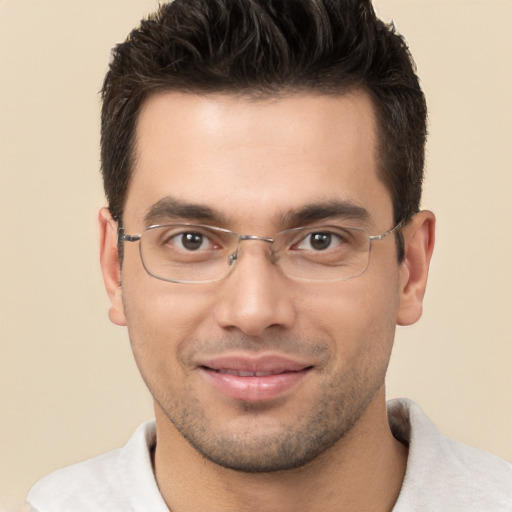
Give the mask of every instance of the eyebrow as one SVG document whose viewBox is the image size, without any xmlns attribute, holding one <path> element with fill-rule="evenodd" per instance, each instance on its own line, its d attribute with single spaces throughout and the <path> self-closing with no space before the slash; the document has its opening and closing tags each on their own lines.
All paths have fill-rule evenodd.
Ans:
<svg viewBox="0 0 512 512">
<path fill-rule="evenodd" d="M 298 209 L 286 213 L 283 217 L 283 224 L 291 227 L 295 227 L 333 218 L 345 220 L 351 220 L 368 223 L 371 217 L 367 209 L 350 201 L 330 200 L 328 201 L 318 202 L 306 205 Z"/>
<path fill-rule="evenodd" d="M 365 223 L 369 222 L 371 217 L 368 210 L 350 201 L 329 200 L 308 204 L 296 209 L 291 210 L 282 214 L 278 217 L 280 225 L 289 227 L 297 227 L 332 218 L 357 221 Z M 216 210 L 205 205 L 185 202 L 171 196 L 166 196 L 150 207 L 143 218 L 146 226 L 164 223 L 175 220 L 201 222 L 223 226 L 228 226 L 229 222 L 225 216 Z"/>
<path fill-rule="evenodd" d="M 201 222 L 216 222 L 220 224 L 225 224 L 224 216 L 218 212 L 204 205 L 185 202 L 170 196 L 166 196 L 150 207 L 144 217 L 144 222 L 146 226 L 157 224 L 171 220 L 181 220 Z"/>
</svg>

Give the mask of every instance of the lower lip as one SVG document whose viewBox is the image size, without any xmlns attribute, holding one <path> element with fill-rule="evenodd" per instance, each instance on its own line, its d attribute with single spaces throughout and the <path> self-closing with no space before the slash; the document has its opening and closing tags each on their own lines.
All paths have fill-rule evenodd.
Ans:
<svg viewBox="0 0 512 512">
<path fill-rule="evenodd" d="M 253 402 L 264 401 L 275 399 L 287 392 L 297 385 L 308 373 L 309 369 L 293 372 L 286 372 L 281 374 L 258 377 L 244 377 L 223 373 L 216 371 L 202 368 L 202 372 L 208 380 L 214 386 L 223 394 L 233 399 L 237 400 Z"/>
</svg>

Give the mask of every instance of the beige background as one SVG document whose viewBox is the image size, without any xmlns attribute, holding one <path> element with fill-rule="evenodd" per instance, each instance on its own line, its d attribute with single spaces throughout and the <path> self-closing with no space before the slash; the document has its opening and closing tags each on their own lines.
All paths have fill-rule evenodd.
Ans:
<svg viewBox="0 0 512 512">
<path fill-rule="evenodd" d="M 29 486 L 48 471 L 122 445 L 141 421 L 152 416 L 151 403 L 132 361 L 125 330 L 109 324 L 97 257 L 96 212 L 103 203 L 98 162 L 98 95 L 111 47 L 123 38 L 139 18 L 158 4 L 153 0 L 0 0 L 0 479 L 0 511 L 18 509 Z M 438 215 L 438 241 L 423 319 L 418 325 L 399 331 L 390 371 L 389 396 L 408 396 L 418 401 L 444 433 L 512 460 L 512 338 L 510 326 L 512 311 L 512 4 L 511 0 L 377 0 L 376 7 L 385 19 L 393 19 L 410 42 L 430 105 L 430 138 L 424 207 L 433 209 Z"/>
</svg>

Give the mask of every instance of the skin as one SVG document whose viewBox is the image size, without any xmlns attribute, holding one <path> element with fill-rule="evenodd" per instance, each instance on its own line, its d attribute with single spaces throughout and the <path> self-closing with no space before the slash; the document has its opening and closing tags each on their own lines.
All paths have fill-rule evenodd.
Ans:
<svg viewBox="0 0 512 512">
<path fill-rule="evenodd" d="M 118 325 L 127 325 L 135 358 L 155 402 L 158 441 L 155 456 L 155 472 L 162 495 L 172 511 L 251 511 L 350 510 L 390 511 L 398 495 L 405 470 L 406 449 L 392 437 L 386 417 L 384 380 L 397 324 L 409 325 L 420 317 L 434 235 L 434 216 L 422 211 L 403 229 L 407 258 L 398 265 L 393 237 L 372 244 L 370 263 L 364 275 L 346 281 L 321 283 L 298 281 L 286 277 L 270 259 L 266 242 L 244 242 L 241 257 L 225 280 L 204 284 L 178 284 L 161 281 L 147 274 L 141 263 L 137 244 L 126 243 L 121 273 L 116 248 L 116 225 L 105 208 L 100 213 L 102 271 L 111 302 L 110 319 Z M 128 191 L 124 216 L 125 233 L 140 234 L 151 222 L 205 222 L 238 232 L 269 237 L 288 227 L 298 210 L 335 201 L 357 206 L 368 213 L 364 219 L 344 220 L 348 224 L 364 228 L 373 236 L 393 227 L 392 200 L 377 172 L 375 123 L 372 103 L 363 92 L 336 97 L 298 93 L 278 99 L 254 100 L 244 97 L 216 94 L 205 96 L 161 92 L 147 100 L 138 119 L 136 165 Z M 243 358 L 284 357 L 308 368 L 297 382 L 268 399 L 257 393 L 236 399 L 225 394 L 206 376 L 201 365 L 210 359 L 234 354 Z M 148 220 L 148 213 L 168 197 L 183 204 L 208 208 L 209 218 L 181 214 L 176 220 L 160 210 Z M 328 224 L 332 216 L 318 222 Z"/>
</svg>

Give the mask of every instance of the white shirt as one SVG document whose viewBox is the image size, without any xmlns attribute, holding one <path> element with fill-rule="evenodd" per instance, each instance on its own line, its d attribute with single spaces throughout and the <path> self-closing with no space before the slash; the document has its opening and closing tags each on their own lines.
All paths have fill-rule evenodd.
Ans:
<svg viewBox="0 0 512 512">
<path fill-rule="evenodd" d="M 409 453 L 405 478 L 393 512 L 512 512 L 512 464 L 483 451 L 472 448 L 442 436 L 418 406 L 410 400 L 400 399 L 388 402 L 388 415 L 392 431 L 396 438 L 409 444 Z M 34 485 L 26 500 L 35 512 L 169 512 L 159 491 L 154 475 L 151 455 L 156 443 L 156 432 L 154 420 L 141 425 L 124 447 L 75 465 L 56 471 Z"/>
</svg>

